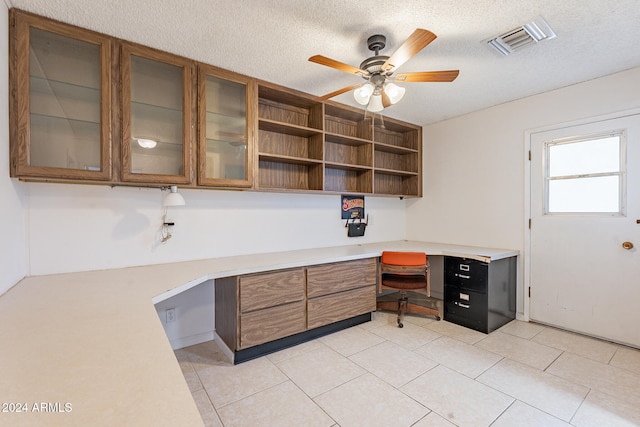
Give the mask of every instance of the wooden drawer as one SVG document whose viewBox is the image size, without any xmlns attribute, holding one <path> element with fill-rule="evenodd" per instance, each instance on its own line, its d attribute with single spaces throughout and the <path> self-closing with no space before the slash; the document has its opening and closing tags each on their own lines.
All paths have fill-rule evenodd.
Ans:
<svg viewBox="0 0 640 427">
<path fill-rule="evenodd" d="M 307 294 L 308 298 L 313 298 L 377 283 L 376 282 L 376 261 L 374 257 L 366 259 L 311 266 L 307 267 Z"/>
<path fill-rule="evenodd" d="M 346 319 L 376 310 L 376 294 L 375 283 L 368 286 L 311 299 L 307 301 L 307 328 L 311 329 Z"/>
<path fill-rule="evenodd" d="M 240 285 L 239 294 L 239 312 L 244 313 L 297 301 L 303 301 L 305 296 L 305 272 L 303 268 L 294 269 L 264 273 L 247 276 L 241 276 L 239 280 Z"/>
<path fill-rule="evenodd" d="M 240 326 L 239 349 L 243 349 L 305 331 L 305 305 L 304 301 L 291 303 L 240 315 Z"/>
</svg>

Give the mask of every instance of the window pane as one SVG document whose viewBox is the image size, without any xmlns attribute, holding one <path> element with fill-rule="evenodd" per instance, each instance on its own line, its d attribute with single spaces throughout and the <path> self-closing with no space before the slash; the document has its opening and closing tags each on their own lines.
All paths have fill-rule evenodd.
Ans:
<svg viewBox="0 0 640 427">
<path fill-rule="evenodd" d="M 205 172 L 206 178 L 229 179 L 237 179 L 242 180 L 247 179 L 246 105 L 246 85 L 225 80 L 212 76 L 207 76 L 206 83 L 206 149 Z"/>
<path fill-rule="evenodd" d="M 549 177 L 561 176 L 582 175 L 587 174 L 613 172 L 618 172 L 620 167 L 620 136 L 613 136 L 598 139 L 576 142 L 549 145 Z"/>
<path fill-rule="evenodd" d="M 181 67 L 131 55 L 131 62 L 131 168 L 133 173 L 181 175 L 183 171 L 183 71 Z M 156 143 L 150 147 L 145 147 L 141 141 L 150 140 Z"/>
<path fill-rule="evenodd" d="M 547 212 L 556 213 L 620 213 L 619 194 L 619 176 L 605 176 L 603 177 L 594 177 L 570 179 L 550 180 L 548 191 L 549 203 Z"/>
<path fill-rule="evenodd" d="M 42 30 L 31 28 L 30 33 L 31 56 L 29 62 L 30 79 L 29 83 L 30 97 L 30 165 L 39 166 L 78 169 L 100 170 L 101 126 L 100 91 L 101 62 L 99 45 L 69 38 Z"/>
</svg>

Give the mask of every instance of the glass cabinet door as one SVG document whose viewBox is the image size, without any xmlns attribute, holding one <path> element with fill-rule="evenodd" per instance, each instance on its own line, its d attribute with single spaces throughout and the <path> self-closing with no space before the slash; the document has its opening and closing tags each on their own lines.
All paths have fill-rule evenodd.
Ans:
<svg viewBox="0 0 640 427">
<path fill-rule="evenodd" d="M 124 181 L 146 182 L 170 184 L 190 183 L 191 179 L 191 75 L 192 64 L 189 60 L 150 49 L 127 44 L 123 46 L 122 67 L 123 126 L 122 131 L 122 177 Z"/>
<path fill-rule="evenodd" d="M 198 99 L 199 121 L 198 184 L 225 187 L 248 187 L 252 185 L 253 146 L 250 142 L 250 130 L 248 116 L 249 95 L 251 91 L 249 78 L 207 66 L 200 66 Z"/>
<path fill-rule="evenodd" d="M 12 144 L 14 148 L 14 175 L 21 177 L 44 177 L 70 179 L 109 180 L 111 176 L 110 105 L 110 94 L 111 44 L 107 38 L 91 32 L 19 12 L 14 12 L 13 52 L 15 56 L 14 82 L 15 86 L 15 127 L 12 131 Z"/>
</svg>

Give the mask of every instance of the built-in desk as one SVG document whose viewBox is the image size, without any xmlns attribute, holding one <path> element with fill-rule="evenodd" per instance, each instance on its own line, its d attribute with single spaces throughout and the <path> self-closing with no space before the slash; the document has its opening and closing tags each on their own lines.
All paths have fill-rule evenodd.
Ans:
<svg viewBox="0 0 640 427">
<path fill-rule="evenodd" d="M 99 271 L 71 273 L 25 278 L 0 297 L 0 367 L 0 394 L 3 402 L 26 403 L 30 412 L 34 404 L 47 403 L 47 408 L 59 411 L 54 413 L 0 413 L 0 425 L 24 426 L 43 425 L 151 425 L 155 426 L 202 425 L 198 411 L 153 305 L 209 280 L 273 270 L 375 257 L 385 250 L 420 250 L 432 255 L 448 255 L 491 261 L 517 255 L 517 251 L 401 241 L 293 251 L 284 253 L 260 254 Z"/>
</svg>

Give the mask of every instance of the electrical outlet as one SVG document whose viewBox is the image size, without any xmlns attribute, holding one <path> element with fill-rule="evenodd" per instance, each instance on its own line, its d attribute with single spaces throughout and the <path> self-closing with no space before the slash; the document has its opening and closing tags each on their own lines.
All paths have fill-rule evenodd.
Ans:
<svg viewBox="0 0 640 427">
<path fill-rule="evenodd" d="M 166 323 L 170 323 L 175 321 L 176 319 L 175 312 L 175 308 L 169 308 L 171 309 L 167 309 L 165 313 L 166 315 Z"/>
</svg>

